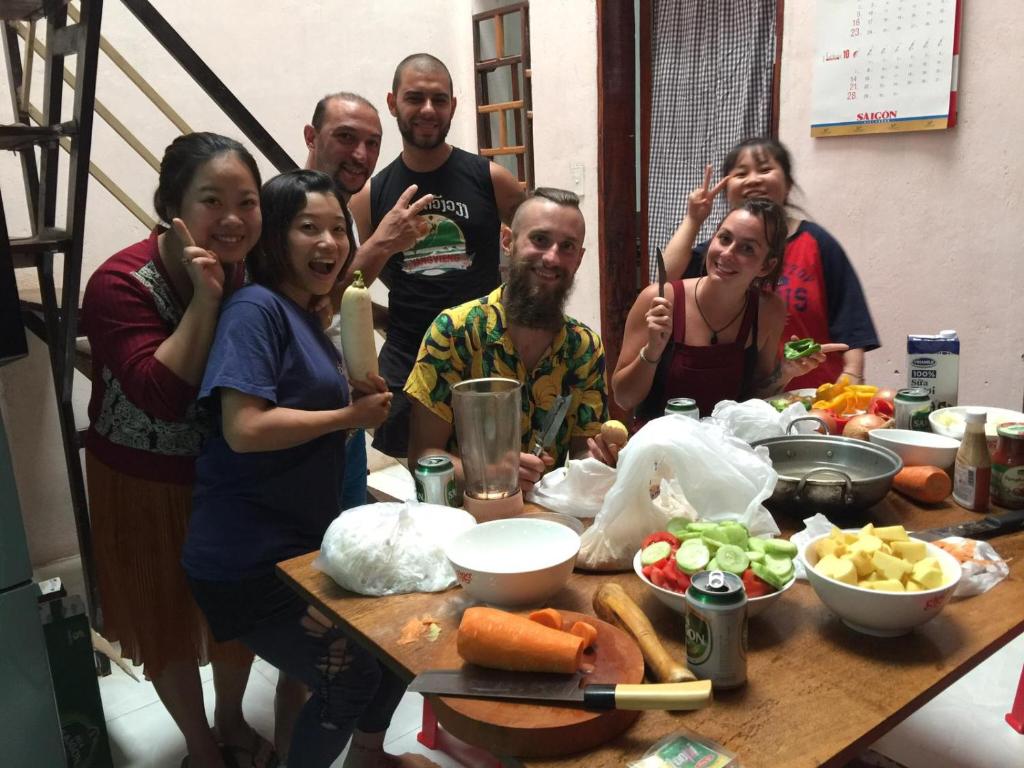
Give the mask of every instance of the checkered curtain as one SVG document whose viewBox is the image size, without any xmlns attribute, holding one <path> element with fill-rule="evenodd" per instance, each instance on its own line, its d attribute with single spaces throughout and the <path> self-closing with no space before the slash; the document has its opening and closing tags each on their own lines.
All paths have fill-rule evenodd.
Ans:
<svg viewBox="0 0 1024 768">
<path fill-rule="evenodd" d="M 656 280 L 654 248 L 666 244 L 683 218 L 687 194 L 702 181 L 705 163 L 713 163 L 717 182 L 719 166 L 732 145 L 745 138 L 768 134 L 770 127 L 776 0 L 653 0 L 652 103 L 649 178 L 649 280 Z M 710 237 L 714 226 L 726 213 L 725 195 L 720 195 L 698 238 L 698 243 Z"/>
</svg>

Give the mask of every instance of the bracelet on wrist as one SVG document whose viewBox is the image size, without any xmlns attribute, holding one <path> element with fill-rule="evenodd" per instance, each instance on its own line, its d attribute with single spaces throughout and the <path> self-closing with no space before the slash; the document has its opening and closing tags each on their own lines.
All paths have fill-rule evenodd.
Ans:
<svg viewBox="0 0 1024 768">
<path fill-rule="evenodd" d="M 842 373 L 848 376 L 853 379 L 863 382 L 864 380 L 864 376 L 853 371 L 843 370 Z"/>
<path fill-rule="evenodd" d="M 650 365 L 657 365 L 660 361 L 660 356 L 656 359 L 651 359 L 646 355 L 647 349 L 647 345 L 644 345 L 639 352 L 639 356 L 642 361 Z"/>
</svg>

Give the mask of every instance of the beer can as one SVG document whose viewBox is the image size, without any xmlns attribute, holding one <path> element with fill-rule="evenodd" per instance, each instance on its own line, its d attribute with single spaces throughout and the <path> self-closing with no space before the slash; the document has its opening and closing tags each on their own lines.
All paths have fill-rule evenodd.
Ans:
<svg viewBox="0 0 1024 768">
<path fill-rule="evenodd" d="M 450 458 L 444 455 L 429 455 L 419 459 L 414 471 L 414 478 L 417 499 L 422 502 L 457 507 L 457 489 L 453 464 Z"/>
<path fill-rule="evenodd" d="M 933 409 L 931 395 L 927 389 L 918 387 L 898 389 L 894 399 L 895 423 L 895 429 L 907 429 L 921 431 L 930 431 L 928 417 Z"/>
<path fill-rule="evenodd" d="M 699 412 L 695 399 L 681 397 L 669 399 L 666 404 L 664 415 L 669 415 L 678 414 L 687 416 L 695 419 L 699 419 Z"/>
<path fill-rule="evenodd" d="M 687 607 L 685 623 L 687 664 L 698 678 L 711 680 L 714 689 L 727 689 L 741 686 L 746 683 L 747 599 L 740 578 L 734 574 L 716 570 L 700 572 L 694 575 L 685 596 Z"/>
</svg>

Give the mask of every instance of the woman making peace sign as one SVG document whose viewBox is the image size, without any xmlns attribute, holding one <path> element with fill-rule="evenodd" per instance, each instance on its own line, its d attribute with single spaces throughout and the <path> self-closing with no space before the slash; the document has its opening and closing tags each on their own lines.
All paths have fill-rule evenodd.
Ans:
<svg viewBox="0 0 1024 768">
<path fill-rule="evenodd" d="M 165 151 L 154 201 L 156 213 L 173 228 L 159 227 L 146 239 L 112 256 L 92 274 L 85 292 L 81 324 L 92 346 L 93 366 L 90 423 L 85 442 L 89 498 L 105 636 L 121 643 L 122 654 L 140 664 L 185 738 L 190 768 L 223 767 L 226 760 L 259 766 L 273 765 L 272 747 L 244 722 L 241 705 L 253 654 L 238 643 L 216 644 L 190 592 L 179 560 L 190 513 L 195 461 L 207 430 L 195 400 L 211 346 L 222 300 L 244 281 L 244 260 L 260 236 L 259 171 L 250 153 L 236 141 L 209 132 L 178 137 Z M 214 733 L 206 720 L 198 666 L 212 660 L 217 697 Z"/>
</svg>

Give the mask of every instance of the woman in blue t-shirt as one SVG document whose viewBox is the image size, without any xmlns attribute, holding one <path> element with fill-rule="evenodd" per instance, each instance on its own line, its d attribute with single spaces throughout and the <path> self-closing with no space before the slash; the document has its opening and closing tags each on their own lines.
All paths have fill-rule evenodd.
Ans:
<svg viewBox="0 0 1024 768">
<path fill-rule="evenodd" d="M 404 691 L 404 684 L 279 580 L 274 573 L 275 563 L 318 548 L 328 525 L 337 514 L 339 481 L 346 429 L 377 427 L 386 417 L 392 397 L 383 379 L 357 383 L 352 402 L 341 359 L 310 307 L 331 289 L 353 251 L 347 208 L 327 175 L 313 171 L 290 171 L 271 180 L 262 188 L 263 227 L 259 246 L 248 263 L 253 283 L 237 291 L 224 306 L 200 391 L 215 415 L 216 429 L 198 459 L 193 511 L 182 560 L 195 596 L 218 640 L 237 638 L 287 676 L 305 684 L 313 694 L 298 715 L 287 754 L 289 765 L 330 766 L 355 732 L 348 766 L 389 764 L 382 750 L 383 734 Z"/>
</svg>

